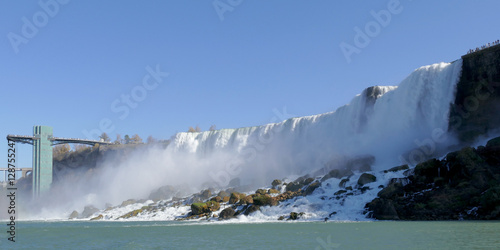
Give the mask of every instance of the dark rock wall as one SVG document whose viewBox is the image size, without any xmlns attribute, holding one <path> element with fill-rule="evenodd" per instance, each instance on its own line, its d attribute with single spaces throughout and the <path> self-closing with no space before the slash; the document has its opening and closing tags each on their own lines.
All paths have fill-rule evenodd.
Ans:
<svg viewBox="0 0 500 250">
<path fill-rule="evenodd" d="M 474 53 L 462 56 L 463 64 L 461 77 L 457 85 L 457 91 L 455 101 L 450 110 L 449 131 L 456 134 L 460 141 L 466 143 L 473 142 L 478 136 L 496 132 L 500 126 L 500 44 Z"/>
</svg>

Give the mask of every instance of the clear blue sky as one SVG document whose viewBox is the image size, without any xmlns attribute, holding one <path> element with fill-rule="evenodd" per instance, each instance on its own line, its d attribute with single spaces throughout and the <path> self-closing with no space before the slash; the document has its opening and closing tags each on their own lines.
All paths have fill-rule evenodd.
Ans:
<svg viewBox="0 0 500 250">
<path fill-rule="evenodd" d="M 220 128 L 231 128 L 265 124 L 277 117 L 273 109 L 281 111 L 286 108 L 288 115 L 303 116 L 333 111 L 370 85 L 396 85 L 417 67 L 443 61 L 448 62 L 457 59 L 469 49 L 500 38 L 499 1 L 429 1 L 392 0 L 374 1 L 299 1 L 295 0 L 269 1 L 260 0 L 138 1 L 16 1 L 0 0 L 0 45 L 1 117 L 0 130 L 4 139 L 7 134 L 32 134 L 32 125 L 46 125 L 54 127 L 54 136 L 84 138 L 83 130 L 99 129 L 99 121 L 108 121 L 114 129 L 109 134 L 113 140 L 117 134 L 138 134 L 144 139 L 150 135 L 162 140 L 198 124 L 205 131 L 213 124 Z M 356 26 L 366 33 L 366 26 L 373 37 L 347 60 L 340 47 L 342 43 L 355 46 Z M 148 75 L 147 66 L 170 74 L 156 85 L 152 76 L 147 81 L 150 91 L 142 86 L 143 78 Z M 391 19 L 378 21 L 370 12 L 391 13 Z M 121 96 L 135 94 L 135 98 L 128 105 Z M 31 150 L 23 148 L 23 157 L 31 158 Z M 5 153 L 7 147 L 5 140 L 0 149 Z M 6 162 L 5 154 L 1 153 L 0 161 Z"/>
</svg>

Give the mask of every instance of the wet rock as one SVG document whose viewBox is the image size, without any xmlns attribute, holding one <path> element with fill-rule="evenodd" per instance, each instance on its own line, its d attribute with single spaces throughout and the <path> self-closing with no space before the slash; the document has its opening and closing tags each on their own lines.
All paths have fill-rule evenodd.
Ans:
<svg viewBox="0 0 500 250">
<path fill-rule="evenodd" d="M 321 186 L 320 182 L 313 182 L 315 183 L 311 183 L 306 189 L 303 194 L 305 196 L 312 194 L 317 188 Z"/>
<path fill-rule="evenodd" d="M 302 212 L 299 213 L 295 212 L 291 212 L 289 218 L 286 220 L 296 220 L 303 216 L 305 214 Z"/>
<path fill-rule="evenodd" d="M 277 190 L 272 188 L 268 190 L 268 193 L 271 194 L 277 194 L 281 193 Z"/>
<path fill-rule="evenodd" d="M 286 200 L 291 199 L 293 198 L 302 195 L 300 194 L 302 193 L 298 192 L 287 191 L 275 197 L 276 200 L 278 201 L 282 201 Z"/>
<path fill-rule="evenodd" d="M 286 191 L 296 192 L 300 190 L 301 190 L 301 189 L 304 185 L 300 183 L 292 182 L 291 182 L 286 185 Z"/>
<path fill-rule="evenodd" d="M 79 213 L 75 210 L 70 214 L 69 219 L 75 219 L 79 217 Z"/>
<path fill-rule="evenodd" d="M 387 170 L 384 170 L 384 173 L 392 172 L 396 172 L 404 170 L 408 170 L 409 168 L 409 166 L 405 164 L 406 165 L 403 165 L 391 168 Z"/>
<path fill-rule="evenodd" d="M 229 207 L 227 208 L 226 208 L 220 212 L 219 216 L 219 220 L 224 220 L 232 218 L 236 217 L 235 216 L 235 212 L 233 208 Z"/>
<path fill-rule="evenodd" d="M 366 173 L 363 173 L 359 178 L 357 182 L 358 185 L 362 186 L 366 184 L 371 183 L 376 181 L 376 177 L 374 175 Z"/>
<path fill-rule="evenodd" d="M 240 200 L 240 196 L 239 193 L 234 192 L 232 193 L 231 194 L 231 195 L 229 199 L 229 204 L 235 204 Z"/>
<path fill-rule="evenodd" d="M 333 194 L 336 196 L 343 194 L 348 192 L 345 190 L 339 190 Z"/>
<path fill-rule="evenodd" d="M 257 211 L 260 211 L 260 206 L 255 204 L 250 206 L 245 210 L 244 214 L 247 215 L 248 215 Z"/>
<path fill-rule="evenodd" d="M 335 178 L 340 179 L 344 177 L 353 175 L 353 172 L 349 169 L 333 169 L 321 179 L 321 183 L 322 182 L 331 178 Z"/>
<path fill-rule="evenodd" d="M 275 181 L 274 179 L 272 183 L 271 183 L 273 188 L 275 188 L 281 186 L 283 184 L 281 180 L 277 179 L 275 179 Z"/>
<path fill-rule="evenodd" d="M 102 220 L 103 219 L 103 215 L 101 214 L 95 217 L 90 219 L 91 221 L 98 220 Z"/>
<path fill-rule="evenodd" d="M 205 213 L 207 213 L 219 210 L 220 206 L 221 205 L 217 202 L 213 201 L 207 201 L 209 202 L 201 203 L 193 203 L 191 206 L 192 214 L 195 215 L 199 215 Z"/>
<path fill-rule="evenodd" d="M 257 194 L 261 194 L 262 195 L 267 193 L 268 192 L 264 189 L 257 189 L 255 193 Z"/>
<path fill-rule="evenodd" d="M 219 202 L 219 203 L 223 201 L 223 199 L 219 196 L 217 196 L 210 199 L 212 201 Z"/>
<path fill-rule="evenodd" d="M 230 195 L 231 194 L 225 191 L 221 191 L 216 195 L 222 197 L 227 197 L 225 196 L 229 197 Z"/>
<path fill-rule="evenodd" d="M 345 187 L 347 183 L 350 179 L 346 178 L 348 179 L 342 179 L 339 184 L 340 189 L 341 188 L 345 188 Z"/>
<path fill-rule="evenodd" d="M 254 203 L 253 198 L 253 197 L 249 195 L 250 196 L 245 196 L 244 198 L 240 199 L 239 203 L 237 204 L 242 205 L 246 205 Z"/>
<path fill-rule="evenodd" d="M 302 183 L 304 186 L 308 185 L 314 181 L 316 179 L 309 177 L 311 178 L 306 178 L 306 179 L 302 181 Z"/>
<path fill-rule="evenodd" d="M 210 198 L 212 194 L 210 190 L 208 189 L 205 190 L 204 189 L 198 197 L 200 197 L 201 200 L 206 200 Z"/>
<path fill-rule="evenodd" d="M 91 205 L 87 206 L 86 207 L 85 205 L 84 210 L 81 215 L 81 218 L 87 218 L 89 217 L 100 210 L 95 207 Z"/>
<path fill-rule="evenodd" d="M 384 200 L 379 198 L 375 198 L 372 202 L 368 203 L 366 207 L 370 209 L 370 210 L 374 212 L 372 214 L 373 218 L 380 220 L 398 220 L 400 219 L 392 201 L 390 200 Z"/>
<path fill-rule="evenodd" d="M 253 198 L 253 202 L 255 205 L 262 206 L 274 206 L 278 205 L 278 201 L 273 197 L 267 194 L 263 195 L 260 195 Z"/>
</svg>

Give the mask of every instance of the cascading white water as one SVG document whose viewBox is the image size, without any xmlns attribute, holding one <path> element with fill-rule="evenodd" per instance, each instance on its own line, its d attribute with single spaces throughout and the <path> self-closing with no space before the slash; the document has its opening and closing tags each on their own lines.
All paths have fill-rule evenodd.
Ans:
<svg viewBox="0 0 500 250">
<path fill-rule="evenodd" d="M 170 155 L 189 153 L 189 155 L 210 162 L 211 155 L 223 153 L 227 157 L 221 161 L 236 169 L 235 173 L 221 173 L 221 171 L 231 172 L 227 167 L 206 165 L 206 167 L 212 168 L 211 175 L 215 181 L 227 183 L 228 178 L 253 178 L 252 182 L 263 177 L 267 181 L 272 178 L 279 178 L 292 174 L 303 174 L 322 167 L 328 162 L 339 157 L 355 157 L 363 155 L 374 155 L 376 160 L 376 168 L 381 169 L 388 168 L 401 163 L 399 157 L 413 148 L 419 147 L 414 143 L 430 137 L 432 132 L 436 130 L 447 131 L 449 109 L 454 97 L 455 86 L 460 76 L 462 61 L 458 60 L 452 63 L 441 63 L 422 67 L 416 70 L 400 83 L 398 87 L 375 87 L 367 89 L 357 96 L 347 105 L 341 107 L 333 112 L 317 115 L 289 119 L 283 122 L 259 126 L 193 133 L 179 133 L 174 136 L 173 141 L 167 150 Z"/>
<path fill-rule="evenodd" d="M 46 215 L 33 214 L 33 218 L 46 218 L 55 213 L 65 219 L 73 210 L 91 204 L 103 209 L 106 202 L 116 205 L 130 198 L 140 199 L 148 197 L 151 192 L 165 185 L 175 186 L 185 194 L 174 194 L 180 197 L 207 187 L 225 187 L 233 178 L 240 178 L 241 184 L 256 187 L 268 186 L 273 179 L 305 174 L 326 167 L 335 168 L 340 162 L 357 157 L 369 155 L 375 158 L 374 170 L 388 169 L 401 163 L 400 156 L 419 146 L 418 142 L 431 138 L 434 131 L 447 131 L 449 109 L 454 97 L 455 87 L 460 75 L 462 60 L 451 63 L 441 63 L 422 67 L 416 70 L 400 83 L 398 87 L 372 87 L 365 90 L 348 104 L 331 113 L 289 119 L 285 121 L 260 126 L 193 133 L 177 133 L 167 148 L 155 147 L 137 151 L 127 156 L 127 160 L 118 164 L 112 159 L 103 163 L 91 183 L 88 179 L 77 181 L 72 180 L 60 181 L 58 190 L 67 192 L 71 200 L 54 198 L 41 213 Z M 378 181 L 370 184 L 370 190 L 361 195 L 350 196 L 340 200 L 323 200 L 323 193 L 330 195 L 338 190 L 338 178 L 324 182 L 318 192 L 299 200 L 299 207 L 316 219 L 326 217 L 333 211 L 337 212 L 337 219 L 362 219 L 363 206 L 377 195 L 379 185 L 384 185 L 392 178 L 401 177 L 402 173 L 392 174 L 383 174 L 379 171 L 373 171 Z M 288 211 L 282 206 L 267 208 L 259 215 L 269 219 Z M 182 207 L 168 214 L 166 218 L 185 213 L 186 208 Z M 355 173 L 349 185 L 354 185 L 361 173 Z"/>
</svg>

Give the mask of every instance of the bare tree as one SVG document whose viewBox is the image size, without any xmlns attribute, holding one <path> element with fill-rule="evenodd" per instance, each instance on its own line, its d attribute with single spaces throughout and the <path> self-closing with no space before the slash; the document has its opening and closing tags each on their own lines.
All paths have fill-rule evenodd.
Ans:
<svg viewBox="0 0 500 250">
<path fill-rule="evenodd" d="M 157 142 L 157 140 L 153 137 L 150 135 L 149 137 L 148 135 L 147 142 L 148 144 L 152 144 Z"/>
<path fill-rule="evenodd" d="M 120 134 L 117 134 L 116 136 L 116 140 L 113 142 L 116 144 L 122 144 L 123 141 Z"/>
<path fill-rule="evenodd" d="M 193 127 L 189 127 L 189 128 L 187 132 L 196 132 L 196 131 Z"/>
<path fill-rule="evenodd" d="M 197 124 L 195 130 L 197 132 L 201 132 L 201 129 Z"/>
<path fill-rule="evenodd" d="M 209 129 L 209 131 L 215 131 L 216 129 L 216 125 L 211 125 Z"/>
<path fill-rule="evenodd" d="M 100 139 L 106 142 L 109 142 L 111 140 L 107 134 L 107 133 L 104 132 L 100 135 L 102 136 L 99 136 Z"/>
<path fill-rule="evenodd" d="M 142 138 L 140 138 L 138 134 L 135 134 L 131 139 L 132 143 L 142 143 Z"/>
</svg>

